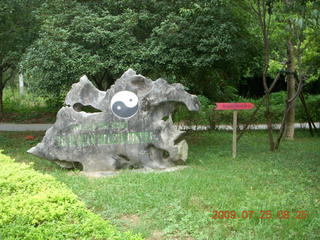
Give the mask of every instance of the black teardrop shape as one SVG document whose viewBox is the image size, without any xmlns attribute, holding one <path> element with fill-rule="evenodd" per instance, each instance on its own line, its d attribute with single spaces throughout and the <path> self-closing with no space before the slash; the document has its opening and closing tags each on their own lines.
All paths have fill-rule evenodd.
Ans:
<svg viewBox="0 0 320 240">
<path fill-rule="evenodd" d="M 121 118 L 128 118 L 134 115 L 138 110 L 138 104 L 131 108 L 127 107 L 123 102 L 119 101 L 116 101 L 112 106 L 112 112 L 117 116 Z M 117 108 L 120 107 L 120 109 Z"/>
</svg>

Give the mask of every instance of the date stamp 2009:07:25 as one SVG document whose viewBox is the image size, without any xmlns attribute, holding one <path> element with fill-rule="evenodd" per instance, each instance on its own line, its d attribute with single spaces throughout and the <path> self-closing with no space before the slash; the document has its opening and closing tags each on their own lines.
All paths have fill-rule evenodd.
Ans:
<svg viewBox="0 0 320 240">
<path fill-rule="evenodd" d="M 271 210 L 252 211 L 246 210 L 240 212 L 234 211 L 236 210 L 228 211 L 222 211 L 214 210 L 213 209 L 212 214 L 213 212 L 212 219 L 249 219 L 257 216 L 261 219 L 274 219 L 272 218 L 281 219 L 287 219 L 291 218 L 298 219 L 306 219 L 308 216 L 308 212 L 304 210 L 298 211 L 294 211 L 280 210 L 275 213 L 272 213 Z"/>
</svg>

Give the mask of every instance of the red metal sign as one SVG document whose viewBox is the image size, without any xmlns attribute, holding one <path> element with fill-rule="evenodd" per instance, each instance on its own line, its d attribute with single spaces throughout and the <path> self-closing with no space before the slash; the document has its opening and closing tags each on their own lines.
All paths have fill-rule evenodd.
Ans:
<svg viewBox="0 0 320 240">
<path fill-rule="evenodd" d="M 241 110 L 252 109 L 254 106 L 254 104 L 250 103 L 216 103 L 216 107 L 215 110 Z"/>
</svg>

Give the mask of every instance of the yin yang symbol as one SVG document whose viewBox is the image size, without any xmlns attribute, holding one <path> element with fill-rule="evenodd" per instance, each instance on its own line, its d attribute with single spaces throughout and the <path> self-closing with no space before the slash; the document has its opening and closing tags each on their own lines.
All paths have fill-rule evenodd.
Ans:
<svg viewBox="0 0 320 240">
<path fill-rule="evenodd" d="M 120 118 L 125 119 L 131 118 L 133 116 L 138 112 L 138 98 L 136 94 L 132 92 L 128 91 L 121 91 L 117 93 L 112 97 L 110 106 L 112 111 L 114 115 Z"/>
</svg>

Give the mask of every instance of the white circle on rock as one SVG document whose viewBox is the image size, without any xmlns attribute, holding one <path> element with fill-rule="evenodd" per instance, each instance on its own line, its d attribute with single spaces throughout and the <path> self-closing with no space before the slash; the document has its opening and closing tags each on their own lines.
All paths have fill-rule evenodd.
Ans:
<svg viewBox="0 0 320 240">
<path fill-rule="evenodd" d="M 130 91 L 121 91 L 117 93 L 113 96 L 111 100 L 110 107 L 114 115 L 115 115 L 120 118 L 126 119 L 131 117 L 137 113 L 138 109 L 138 102 L 139 102 L 138 98 L 136 94 Z"/>
</svg>

